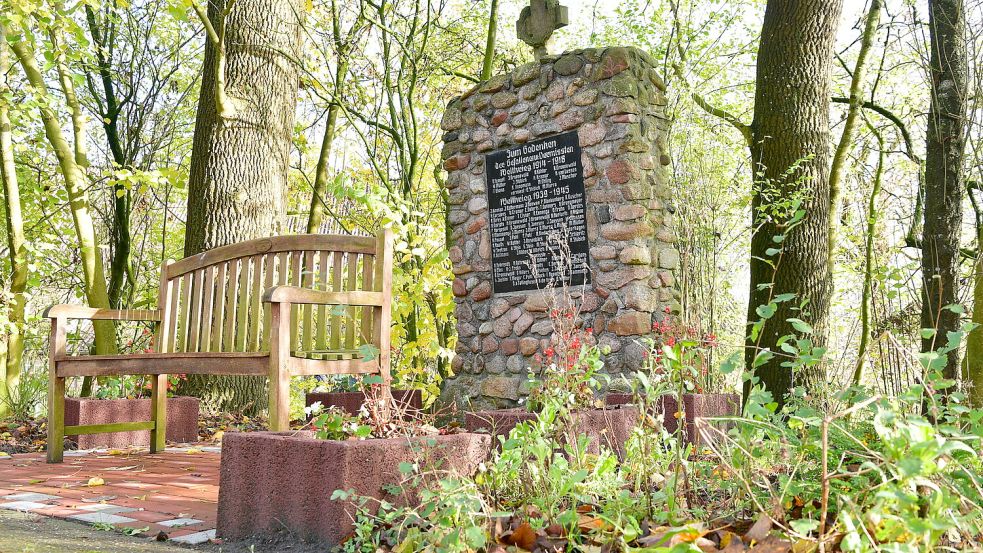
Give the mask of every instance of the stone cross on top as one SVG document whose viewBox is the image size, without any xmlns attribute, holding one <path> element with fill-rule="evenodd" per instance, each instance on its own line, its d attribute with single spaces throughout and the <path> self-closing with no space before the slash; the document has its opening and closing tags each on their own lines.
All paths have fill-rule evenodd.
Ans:
<svg viewBox="0 0 983 553">
<path fill-rule="evenodd" d="M 538 60 L 547 55 L 546 45 L 554 30 L 558 29 L 568 24 L 568 8 L 559 4 L 559 0 L 530 0 L 530 5 L 522 9 L 516 25 L 518 38 L 529 45 L 534 49 L 534 57 Z"/>
</svg>

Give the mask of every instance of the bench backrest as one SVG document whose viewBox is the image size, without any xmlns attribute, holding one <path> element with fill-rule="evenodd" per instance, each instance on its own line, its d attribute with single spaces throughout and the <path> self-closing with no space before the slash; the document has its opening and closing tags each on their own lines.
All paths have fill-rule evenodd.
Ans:
<svg viewBox="0 0 983 553">
<path fill-rule="evenodd" d="M 262 302 L 263 291 L 275 285 L 290 285 L 328 291 L 380 291 L 376 259 L 382 259 L 381 249 L 392 243 L 381 238 L 337 235 L 295 235 L 258 239 L 217 248 L 179 261 L 166 263 L 162 268 L 159 304 L 162 314 L 157 343 L 159 352 L 248 352 L 269 350 L 270 307 Z M 301 355 L 316 356 L 309 352 L 329 350 L 354 352 L 361 344 L 372 342 L 375 322 L 372 308 L 295 305 L 291 312 L 291 350 Z M 346 353 L 334 353 L 335 358 L 345 358 Z"/>
</svg>

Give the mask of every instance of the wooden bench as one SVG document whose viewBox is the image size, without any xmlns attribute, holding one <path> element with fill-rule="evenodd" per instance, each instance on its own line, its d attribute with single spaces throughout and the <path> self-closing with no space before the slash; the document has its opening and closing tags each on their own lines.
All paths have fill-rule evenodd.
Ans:
<svg viewBox="0 0 983 553">
<path fill-rule="evenodd" d="M 220 247 L 176 262 L 168 261 L 161 269 L 158 310 L 115 310 L 56 304 L 44 313 L 51 320 L 47 462 L 62 462 L 64 436 L 122 431 L 151 430 L 151 453 L 165 449 L 167 374 L 255 375 L 269 377 L 269 429 L 281 431 L 289 428 L 289 386 L 292 375 L 379 374 L 388 388 L 389 380 L 393 236 L 387 229 L 376 237 L 325 235 L 297 235 L 261 239 Z M 65 384 L 67 376 L 152 375 L 152 416 L 150 421 L 64 427 Z M 110 355 L 69 355 L 66 336 L 67 319 L 155 321 L 154 353 Z"/>
</svg>

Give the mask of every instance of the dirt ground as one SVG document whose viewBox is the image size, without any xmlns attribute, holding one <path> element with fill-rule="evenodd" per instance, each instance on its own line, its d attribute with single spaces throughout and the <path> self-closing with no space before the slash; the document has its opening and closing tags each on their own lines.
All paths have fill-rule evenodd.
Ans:
<svg viewBox="0 0 983 553">
<path fill-rule="evenodd" d="M 98 530 L 91 526 L 53 518 L 12 511 L 0 510 L 0 553 L 175 553 L 197 551 L 209 553 L 274 553 L 283 551 L 293 553 L 324 553 L 329 550 L 322 546 L 302 544 L 288 538 L 267 542 L 244 542 L 232 544 L 211 544 L 195 546 L 184 546 L 143 538 L 127 536 L 118 532 Z"/>
</svg>

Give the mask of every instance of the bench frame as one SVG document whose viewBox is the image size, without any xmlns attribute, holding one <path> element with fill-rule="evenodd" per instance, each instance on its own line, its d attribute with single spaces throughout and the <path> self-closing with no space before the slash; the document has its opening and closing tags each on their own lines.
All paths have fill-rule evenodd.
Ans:
<svg viewBox="0 0 983 553">
<path fill-rule="evenodd" d="M 64 436 L 139 430 L 151 430 L 150 450 L 153 454 L 165 449 L 167 374 L 196 374 L 268 376 L 269 382 L 269 428 L 275 431 L 288 431 L 290 377 L 337 374 L 380 374 L 386 394 L 390 384 L 390 346 L 393 251 L 393 234 L 387 228 L 374 238 L 326 235 L 299 235 L 260 239 L 221 247 L 176 262 L 168 261 L 162 265 L 158 310 L 115 310 L 73 305 L 55 305 L 43 314 L 50 319 L 47 462 L 62 462 Z M 252 256 L 284 256 L 291 253 L 332 252 L 336 274 L 341 275 L 337 254 L 374 256 L 374 265 L 364 267 L 366 283 L 371 277 L 371 290 L 354 290 L 357 278 L 350 276 L 348 290 L 340 290 L 337 275 L 334 292 L 310 288 L 308 276 L 301 278 L 300 261 L 293 263 L 294 283 L 266 287 L 261 299 L 270 313 L 264 328 L 263 345 L 269 345 L 268 350 L 255 343 L 257 351 L 173 352 L 178 304 L 176 278 L 198 271 L 207 271 L 203 286 L 211 290 L 213 266 Z M 151 420 L 95 425 L 65 426 L 64 412 L 66 377 L 104 375 L 151 375 Z M 332 360 L 294 355 L 299 313 L 306 305 L 305 330 L 310 335 L 313 306 L 344 306 L 371 309 L 371 316 L 363 310 L 362 330 L 371 328 L 371 337 L 366 340 L 379 350 L 376 358 L 366 359 L 351 353 L 328 353 Z M 66 327 L 69 319 L 147 321 L 158 323 L 154 338 L 155 353 L 139 354 L 73 356 L 67 353 Z M 197 340 L 198 329 L 194 326 L 212 326 L 204 321 L 186 320 L 181 325 L 189 325 Z M 208 339 L 201 341 L 208 350 Z"/>
</svg>

